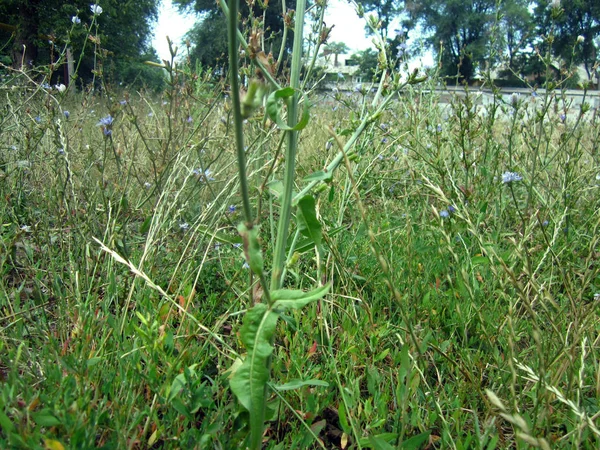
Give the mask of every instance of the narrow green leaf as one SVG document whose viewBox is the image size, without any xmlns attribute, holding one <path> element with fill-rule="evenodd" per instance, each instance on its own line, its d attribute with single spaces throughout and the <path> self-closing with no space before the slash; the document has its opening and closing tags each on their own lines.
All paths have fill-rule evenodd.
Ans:
<svg viewBox="0 0 600 450">
<path fill-rule="evenodd" d="M 314 197 L 310 195 L 306 195 L 298 201 L 296 218 L 300 232 L 305 236 L 312 239 L 318 251 L 321 256 L 323 251 L 322 244 L 322 227 L 316 215 L 316 203 Z"/>
<path fill-rule="evenodd" d="M 330 384 L 324 381 L 315 379 L 305 380 L 295 379 L 297 380 L 292 380 L 282 385 L 272 386 L 278 391 L 283 391 L 294 390 L 304 386 L 315 386 L 328 387 Z"/>
<path fill-rule="evenodd" d="M 252 448 L 258 448 L 262 437 L 266 407 L 265 403 L 267 382 L 269 378 L 269 359 L 273 351 L 272 341 L 276 328 L 278 315 L 265 304 L 259 303 L 246 312 L 243 325 L 240 331 L 240 336 L 247 351 L 247 354 L 242 364 L 237 369 L 230 379 L 231 390 L 245 408 L 249 411 L 250 419 Z"/>
<path fill-rule="evenodd" d="M 341 428 L 347 434 L 351 434 L 351 429 L 347 420 L 346 415 L 345 407 L 341 404 L 338 409 L 338 416 Z"/>
<path fill-rule="evenodd" d="M 374 436 L 369 436 L 368 440 L 371 447 L 375 450 L 394 450 L 394 447 L 381 438 Z"/>
<path fill-rule="evenodd" d="M 313 181 L 328 181 L 332 180 L 333 172 L 329 171 L 330 172 L 321 171 L 317 171 L 305 177 L 301 180 L 306 182 Z"/>
<path fill-rule="evenodd" d="M 89 359 L 88 358 L 86 365 L 88 366 L 86 367 L 91 367 L 95 365 L 101 361 L 103 359 L 100 357 L 93 357 Z"/>
<path fill-rule="evenodd" d="M 321 298 L 329 292 L 330 284 L 327 284 L 323 286 L 307 292 L 301 290 L 279 289 L 271 292 L 271 298 L 273 302 L 273 309 L 275 310 L 282 311 L 290 309 L 300 309 L 306 305 Z"/>
<path fill-rule="evenodd" d="M 421 448 L 424 443 L 428 440 L 431 433 L 431 430 L 423 433 L 419 434 L 408 439 L 402 443 L 402 449 L 411 450 L 417 450 Z"/>
<path fill-rule="evenodd" d="M 370 441 L 371 437 L 373 437 L 379 440 L 382 440 L 388 444 L 393 441 L 397 439 L 398 435 L 395 433 L 382 433 L 375 436 L 371 436 L 362 438 L 359 441 L 361 447 L 370 448 L 374 448 L 371 442 Z"/>
<path fill-rule="evenodd" d="M 144 234 L 148 232 L 149 231 L 152 220 L 152 216 L 149 216 L 149 217 L 145 219 L 143 223 L 140 225 L 140 229 L 139 230 L 140 234 Z"/>
</svg>

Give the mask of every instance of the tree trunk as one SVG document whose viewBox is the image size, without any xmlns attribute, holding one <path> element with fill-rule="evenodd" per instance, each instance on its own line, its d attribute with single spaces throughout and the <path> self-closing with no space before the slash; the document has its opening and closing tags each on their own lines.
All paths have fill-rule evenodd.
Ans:
<svg viewBox="0 0 600 450">
<path fill-rule="evenodd" d="M 35 41 L 38 37 L 39 33 L 38 20 L 36 19 L 38 16 L 37 11 L 42 0 L 31 0 L 29 1 L 23 1 L 18 7 L 19 20 L 16 29 L 16 35 L 12 53 L 12 66 L 16 69 L 25 69 L 33 65 L 37 62 L 38 53 L 38 49 Z"/>
</svg>

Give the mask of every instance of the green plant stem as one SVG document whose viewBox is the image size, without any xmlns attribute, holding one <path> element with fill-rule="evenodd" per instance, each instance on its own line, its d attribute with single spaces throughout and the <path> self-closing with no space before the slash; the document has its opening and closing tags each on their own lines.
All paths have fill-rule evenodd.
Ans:
<svg viewBox="0 0 600 450">
<path fill-rule="evenodd" d="M 243 127 L 243 121 L 241 113 L 241 103 L 239 91 L 238 68 L 237 18 L 238 12 L 238 0 L 233 0 L 229 9 L 228 20 L 229 65 L 232 106 L 233 112 L 235 138 L 237 155 L 239 180 L 245 219 L 248 225 L 251 225 L 253 221 L 249 195 L 249 191 L 248 182 L 246 174 L 246 158 L 244 150 Z"/>
<path fill-rule="evenodd" d="M 280 289 L 283 281 L 282 276 L 286 259 L 285 250 L 291 215 L 295 170 L 295 164 L 298 140 L 298 131 L 289 131 L 287 136 L 288 140 L 285 158 L 284 189 L 282 197 L 282 205 L 280 218 L 278 226 L 271 282 L 271 290 Z M 290 84 L 293 89 L 298 89 L 299 85 L 303 44 L 303 32 L 306 0 L 297 0 L 296 7 L 294 37 Z M 296 124 L 298 107 L 298 92 L 295 92 L 288 104 L 288 124 L 291 128 Z"/>
</svg>

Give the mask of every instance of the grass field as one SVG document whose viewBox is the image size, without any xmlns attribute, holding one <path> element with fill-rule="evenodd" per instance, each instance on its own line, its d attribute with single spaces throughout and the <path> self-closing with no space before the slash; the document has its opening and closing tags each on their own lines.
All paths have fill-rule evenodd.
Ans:
<svg viewBox="0 0 600 450">
<path fill-rule="evenodd" d="M 450 117 L 442 118 L 435 95 L 419 93 L 422 85 L 408 86 L 376 115 L 379 105 L 367 91 L 314 97 L 309 124 L 299 135 L 296 194 L 312 183 L 315 217 L 322 234 L 317 243 L 294 208 L 285 261 L 284 286 L 305 291 L 331 283 L 330 293 L 299 311 L 284 311 L 273 335 L 263 447 L 273 449 L 340 448 L 398 449 L 595 448 L 600 444 L 599 418 L 600 187 L 600 119 L 593 110 L 569 111 L 558 89 L 543 96 L 519 97 L 487 106 L 486 114 L 476 114 L 471 95 L 453 102 Z M 161 97 L 137 92 L 106 92 L 102 97 L 85 93 L 48 91 L 13 78 L 0 85 L 0 273 L 0 447 L 35 449 L 243 448 L 247 442 L 251 418 L 230 390 L 229 380 L 246 351 L 240 333 L 244 315 L 264 293 L 247 265 L 236 226 L 243 220 L 230 102 L 219 87 L 197 80 L 180 80 Z M 265 267 L 270 267 L 280 214 L 281 182 L 287 162 L 281 147 L 285 135 L 259 110 L 244 123 L 250 201 L 260 232 Z M 364 129 L 334 172 L 323 172 L 359 128 Z"/>
</svg>

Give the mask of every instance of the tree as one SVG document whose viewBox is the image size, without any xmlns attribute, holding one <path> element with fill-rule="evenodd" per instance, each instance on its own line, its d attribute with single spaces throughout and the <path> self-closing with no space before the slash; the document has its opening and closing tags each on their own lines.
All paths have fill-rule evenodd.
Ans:
<svg viewBox="0 0 600 450">
<path fill-rule="evenodd" d="M 91 10 L 89 0 L 4 0 L 0 5 L 0 17 L 4 24 L 0 29 L 0 41 L 13 43 L 6 50 L 14 68 L 20 68 L 22 61 L 28 67 L 39 65 L 47 65 L 56 62 L 56 56 L 67 44 L 71 47 L 76 58 L 82 57 L 79 66 L 79 76 L 84 81 L 90 81 L 94 68 L 95 50 L 101 55 L 105 55 L 105 67 L 112 68 L 115 79 L 126 82 L 141 78 L 139 74 L 145 74 L 143 78 L 156 76 L 156 72 L 144 71 L 141 65 L 143 57 L 158 60 L 150 44 L 152 34 L 151 25 L 158 15 L 158 0 L 140 0 L 124 2 L 117 0 L 103 0 L 99 3 L 103 12 L 95 16 L 97 27 L 90 28 L 94 15 Z M 136 65 L 139 70 L 133 70 Z"/>
<path fill-rule="evenodd" d="M 200 20 L 186 36 L 192 45 L 191 54 L 191 59 L 207 67 L 227 66 L 227 28 L 226 21 L 217 3 L 213 0 L 173 0 L 175 4 L 183 11 L 188 12 L 192 11 L 198 14 Z M 248 2 L 240 1 L 240 12 L 242 23 L 254 27 L 257 32 L 263 33 L 260 39 L 264 38 L 264 50 L 266 54 L 272 52 L 276 57 L 282 42 L 284 23 L 283 11 L 281 2 L 277 1 L 272 2 L 260 1 L 252 2 L 252 7 L 248 7 Z M 293 33 L 288 33 L 286 48 L 291 49 Z M 296 0 L 285 0 L 287 10 L 293 8 Z"/>
<path fill-rule="evenodd" d="M 554 55 L 560 58 L 567 64 L 583 64 L 590 80 L 592 76 L 592 69 L 599 56 L 599 51 L 597 39 L 600 34 L 600 2 L 596 0 L 571 0 L 560 3 L 558 8 L 554 7 L 548 0 L 538 0 L 534 11 L 535 23 L 539 34 L 546 37 L 552 36 L 551 43 Z"/>
<path fill-rule="evenodd" d="M 343 54 L 347 53 L 350 49 L 345 43 L 341 42 L 333 42 L 326 45 L 323 50 L 323 56 L 327 56 L 333 54 L 334 56 L 334 66 L 337 67 L 339 66 L 338 57 L 339 54 Z"/>
<path fill-rule="evenodd" d="M 489 33 L 495 14 L 496 0 L 411 0 L 406 2 L 406 7 L 412 27 L 419 24 L 430 34 L 427 40 L 431 48 L 438 52 L 440 44 L 444 47 L 441 58 L 442 64 L 442 74 L 449 76 L 458 76 L 468 82 L 473 78 L 479 65 L 484 62 L 488 53 Z"/>
<path fill-rule="evenodd" d="M 359 67 L 357 73 L 360 77 L 366 81 L 377 81 L 376 78 L 379 62 L 379 53 L 372 49 L 368 49 L 358 52 L 351 57 L 358 62 Z"/>
<path fill-rule="evenodd" d="M 506 0 L 501 4 L 500 27 L 502 43 L 506 52 L 508 69 L 517 73 L 521 70 L 519 62 L 523 59 L 518 57 L 527 48 L 530 43 L 533 30 L 533 19 L 528 7 L 530 2 L 527 0 Z"/>
</svg>

